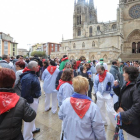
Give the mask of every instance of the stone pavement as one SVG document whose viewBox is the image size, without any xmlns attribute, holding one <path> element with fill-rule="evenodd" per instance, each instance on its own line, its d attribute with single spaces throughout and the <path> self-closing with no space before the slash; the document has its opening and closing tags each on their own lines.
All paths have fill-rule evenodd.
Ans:
<svg viewBox="0 0 140 140">
<path fill-rule="evenodd" d="M 58 117 L 58 114 L 53 114 L 51 111 L 51 110 L 48 112 L 43 111 L 45 110 L 44 106 L 45 102 L 45 96 L 43 91 L 42 94 L 42 95 L 40 99 L 39 104 L 36 120 L 36 127 L 41 129 L 41 132 L 38 133 L 34 135 L 34 138 L 37 140 L 60 140 L 61 126 L 61 121 Z M 107 136 L 107 140 L 112 140 L 113 138 L 114 131 L 115 129 L 112 125 L 108 119 L 109 126 L 105 126 Z"/>
</svg>

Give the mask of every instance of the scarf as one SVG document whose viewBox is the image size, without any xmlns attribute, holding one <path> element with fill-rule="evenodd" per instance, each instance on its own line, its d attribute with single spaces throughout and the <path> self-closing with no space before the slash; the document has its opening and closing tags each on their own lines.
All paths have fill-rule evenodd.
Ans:
<svg viewBox="0 0 140 140">
<path fill-rule="evenodd" d="M 47 68 L 48 72 L 52 75 L 55 71 L 57 67 L 55 66 L 48 66 Z"/>
<path fill-rule="evenodd" d="M 126 83 L 126 86 L 128 86 L 131 82 L 130 81 Z"/>
<path fill-rule="evenodd" d="M 8 111 L 16 106 L 17 102 L 18 102 L 20 97 L 15 93 L 5 92 L 0 92 L 0 115 Z"/>
<path fill-rule="evenodd" d="M 25 67 L 23 71 L 23 73 L 24 73 L 28 71 L 32 71 L 26 67 Z"/>
<path fill-rule="evenodd" d="M 106 76 L 107 72 L 107 70 L 105 70 L 105 72 L 101 75 L 99 75 L 99 81 L 100 83 L 103 82 Z"/>
<path fill-rule="evenodd" d="M 61 62 L 62 61 L 68 60 L 68 57 L 64 57 L 66 58 L 62 58 Z"/>
<path fill-rule="evenodd" d="M 58 89 L 60 88 L 62 84 L 67 83 L 71 84 L 72 86 L 72 81 L 64 81 L 60 79 L 59 81 L 59 85 L 57 86 L 56 90 L 60 90 Z"/>
<path fill-rule="evenodd" d="M 90 106 L 91 102 L 93 102 L 90 98 L 85 95 L 80 94 L 76 93 L 75 93 L 71 96 L 70 101 L 70 102 L 74 110 L 78 116 L 82 119 L 84 117 Z"/>
</svg>

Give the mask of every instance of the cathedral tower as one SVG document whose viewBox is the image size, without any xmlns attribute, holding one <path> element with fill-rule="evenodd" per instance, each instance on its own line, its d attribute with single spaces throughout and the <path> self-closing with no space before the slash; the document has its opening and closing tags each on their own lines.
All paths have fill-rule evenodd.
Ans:
<svg viewBox="0 0 140 140">
<path fill-rule="evenodd" d="M 85 37 L 86 31 L 85 32 L 86 25 L 97 23 L 97 12 L 94 7 L 94 1 L 92 0 L 89 1 L 89 3 L 84 0 L 78 0 L 76 3 L 76 0 L 75 0 L 74 7 L 73 23 L 73 38 L 78 38 Z"/>
</svg>

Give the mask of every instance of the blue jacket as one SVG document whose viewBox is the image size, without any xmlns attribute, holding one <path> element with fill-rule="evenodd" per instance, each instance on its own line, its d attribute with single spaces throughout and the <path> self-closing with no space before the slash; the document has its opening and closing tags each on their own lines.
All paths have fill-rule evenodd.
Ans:
<svg viewBox="0 0 140 140">
<path fill-rule="evenodd" d="M 33 98 L 39 98 L 41 95 L 41 89 L 39 80 L 35 73 L 35 72 L 32 71 L 28 71 L 24 73 L 20 76 L 21 80 L 21 97 L 22 97 L 26 99 L 28 103 L 33 103 L 34 99 L 33 101 Z"/>
<path fill-rule="evenodd" d="M 100 83 L 99 80 L 99 75 L 96 75 L 95 79 L 94 80 L 94 87 L 95 93 L 99 92 L 103 95 L 105 93 L 114 94 L 113 88 L 114 84 L 114 78 L 112 74 L 108 72 L 107 72 L 106 76 L 103 82 Z M 108 83 L 110 83 L 110 88 L 111 89 L 107 88 L 108 87 Z"/>
</svg>

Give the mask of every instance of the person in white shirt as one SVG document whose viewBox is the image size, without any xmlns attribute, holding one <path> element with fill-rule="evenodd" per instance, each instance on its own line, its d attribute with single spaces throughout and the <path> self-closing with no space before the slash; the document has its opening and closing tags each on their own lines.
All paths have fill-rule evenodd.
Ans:
<svg viewBox="0 0 140 140">
<path fill-rule="evenodd" d="M 70 97 L 63 101 L 63 103 L 61 106 L 58 114 L 60 119 L 63 120 L 62 130 L 63 134 L 62 136 L 64 140 L 97 140 L 95 139 L 102 140 L 106 140 L 106 137 L 104 125 L 102 121 L 101 115 L 99 110 L 96 104 L 90 98 L 86 96 L 88 92 L 89 82 L 88 84 L 88 79 L 81 76 L 78 76 L 73 79 L 73 85 L 75 93 Z"/>
<path fill-rule="evenodd" d="M 60 81 L 59 79 L 59 84 L 57 88 L 58 91 L 59 89 L 57 97 L 58 98 L 59 106 L 60 107 L 61 106 L 63 101 L 67 98 L 71 96 L 74 92 L 74 90 L 72 84 L 72 79 L 74 76 L 73 70 L 71 69 L 65 69 L 62 74 Z"/>
</svg>

